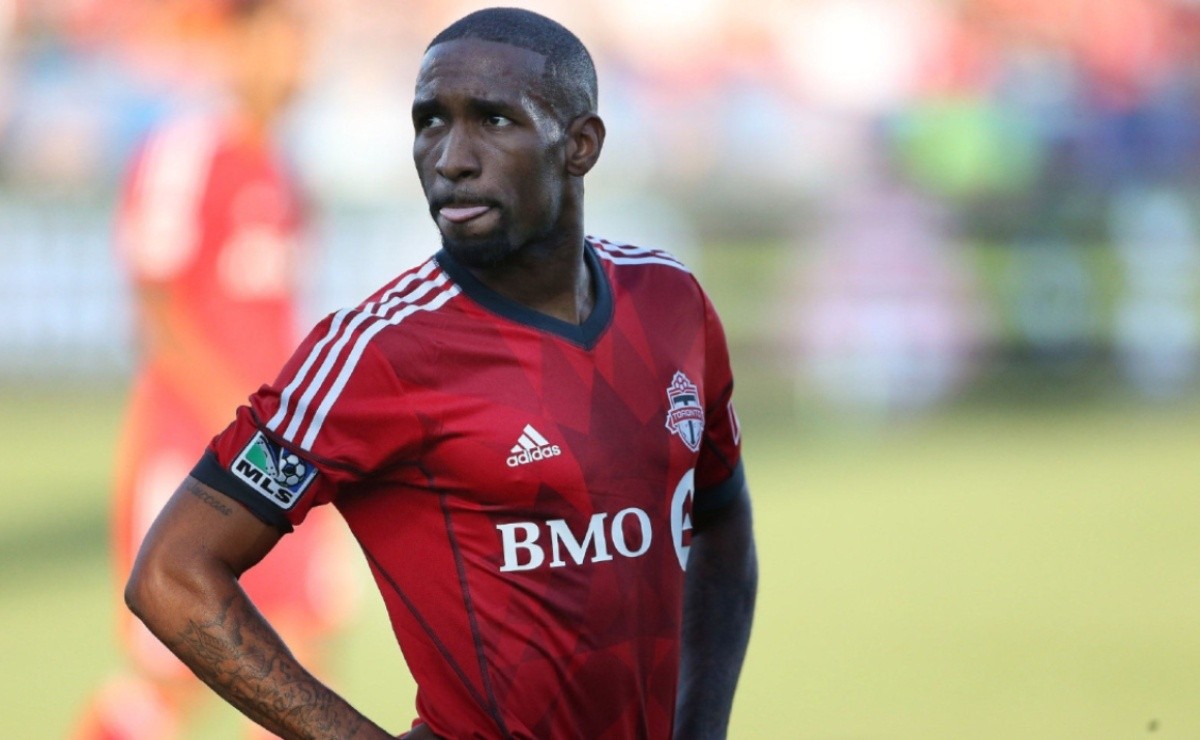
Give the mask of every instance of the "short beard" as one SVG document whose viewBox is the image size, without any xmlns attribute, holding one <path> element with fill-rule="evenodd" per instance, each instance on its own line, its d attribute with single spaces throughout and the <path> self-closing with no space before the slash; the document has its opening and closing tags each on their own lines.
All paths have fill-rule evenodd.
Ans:
<svg viewBox="0 0 1200 740">
<path fill-rule="evenodd" d="M 465 267 L 473 269 L 491 269 L 501 266 L 520 249 L 504 236 L 499 234 L 479 239 L 465 240 L 454 240 L 442 234 L 442 246 L 454 260 Z"/>
</svg>

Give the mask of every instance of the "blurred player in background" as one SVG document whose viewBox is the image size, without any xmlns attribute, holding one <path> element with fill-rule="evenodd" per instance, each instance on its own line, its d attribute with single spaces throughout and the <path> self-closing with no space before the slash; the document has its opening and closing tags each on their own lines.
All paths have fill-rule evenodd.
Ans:
<svg viewBox="0 0 1200 740">
<path fill-rule="evenodd" d="M 296 341 L 295 290 L 303 204 L 286 168 L 272 148 L 272 131 L 300 82 L 305 45 L 299 20 L 286 4 L 273 0 L 216 0 L 193 4 L 214 17 L 213 43 L 227 95 L 218 111 L 171 120 L 148 137 L 126 182 L 117 223 L 117 249 L 134 285 L 142 357 L 131 395 L 116 466 L 114 544 L 119 577 L 125 579 L 144 534 L 178 481 L 191 469 L 197 451 L 228 423 L 232 410 L 284 363 Z M 318 639 L 344 620 L 353 596 L 345 544 L 335 518 L 325 518 L 285 542 L 243 581 L 248 592 L 299 653 L 314 661 Z M 76 730 L 80 739 L 170 738 L 182 731 L 186 712 L 200 685 L 187 668 L 124 610 L 120 610 L 121 639 L 136 668 L 136 675 L 114 678 L 96 694 Z"/>
</svg>

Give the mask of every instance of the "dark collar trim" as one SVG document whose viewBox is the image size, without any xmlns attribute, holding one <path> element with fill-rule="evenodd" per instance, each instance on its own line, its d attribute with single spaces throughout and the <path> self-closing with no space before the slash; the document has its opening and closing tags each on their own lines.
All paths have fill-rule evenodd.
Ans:
<svg viewBox="0 0 1200 740">
<path fill-rule="evenodd" d="M 458 263 L 443 248 L 434 256 L 438 264 L 469 298 L 487 310 L 502 317 L 538 330 L 553 334 L 586 349 L 593 348 L 611 321 L 613 313 L 613 298 L 608 276 L 590 243 L 584 240 L 584 257 L 591 276 L 595 300 L 593 309 L 587 319 L 579 326 L 544 314 L 501 295 L 482 283 L 467 269 Z"/>
</svg>

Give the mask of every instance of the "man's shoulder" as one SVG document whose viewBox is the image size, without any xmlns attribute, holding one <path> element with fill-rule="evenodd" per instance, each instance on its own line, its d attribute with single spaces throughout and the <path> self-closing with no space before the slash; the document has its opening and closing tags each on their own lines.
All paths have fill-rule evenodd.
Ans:
<svg viewBox="0 0 1200 740">
<path fill-rule="evenodd" d="M 355 307 L 355 310 L 375 312 L 409 304 L 422 299 L 452 283 L 433 255 L 404 270 L 377 289 Z"/>
<path fill-rule="evenodd" d="M 352 335 L 358 340 L 368 342 L 381 332 L 403 326 L 407 330 L 422 323 L 421 318 L 435 313 L 460 292 L 458 287 L 441 268 L 433 256 L 399 274 L 356 305 L 345 307 L 329 315 L 325 321 L 333 325 L 328 331 L 336 331 L 343 335 Z"/>
<path fill-rule="evenodd" d="M 362 373 L 362 367 L 391 367 L 394 372 L 407 365 L 404 360 L 422 357 L 439 333 L 440 316 L 445 316 L 444 306 L 460 292 L 438 266 L 436 260 L 430 259 L 402 273 L 356 305 L 348 305 L 327 314 L 312 328 L 291 360 L 298 377 L 317 378 L 310 383 L 321 389 L 330 375 L 338 378 L 332 385 L 335 395 L 352 378 L 373 378 L 360 387 L 365 388 L 382 381 L 387 388 L 389 374 Z"/>
<path fill-rule="evenodd" d="M 690 277 L 692 271 L 680 260 L 667 250 L 637 245 L 588 235 L 587 240 L 599 258 L 614 265 L 624 267 L 653 268 L 666 267 Z"/>
<path fill-rule="evenodd" d="M 616 291 L 626 294 L 643 295 L 653 301 L 681 301 L 688 304 L 703 300 L 704 292 L 690 268 L 676 256 L 667 250 L 642 246 L 589 236 L 588 241 L 601 264 L 605 267 Z"/>
</svg>

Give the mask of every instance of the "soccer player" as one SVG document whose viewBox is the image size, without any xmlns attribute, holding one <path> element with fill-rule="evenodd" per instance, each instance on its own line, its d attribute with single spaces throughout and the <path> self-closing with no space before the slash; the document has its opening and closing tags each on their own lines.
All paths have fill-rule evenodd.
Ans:
<svg viewBox="0 0 1200 740">
<path fill-rule="evenodd" d="M 335 312 L 314 329 L 272 384 L 259 391 L 212 444 L 159 516 L 141 550 L 125 593 L 130 608 L 217 693 L 283 737 L 384 738 L 391 736 L 303 668 L 240 588 L 238 579 L 323 503 L 335 506 L 362 546 L 419 691 L 411 738 L 704 738 L 724 736 L 750 628 L 756 585 L 756 560 L 726 343 L 716 313 L 690 272 L 667 253 L 584 236 L 582 182 L 600 154 L 606 131 L 597 113 L 595 69 L 582 43 L 563 26 L 526 10 L 490 9 L 468 15 L 433 38 L 420 65 L 413 108 L 415 164 L 444 248 L 425 263 L 393 280 L 356 308 Z"/>
<path fill-rule="evenodd" d="M 116 465 L 113 541 L 119 576 L 125 580 L 144 534 L 176 484 L 194 464 L 197 451 L 228 423 L 231 412 L 288 358 L 297 340 L 293 278 L 302 226 L 301 200 L 284 164 L 272 149 L 272 130 L 298 82 L 304 45 L 298 22 L 280 3 L 269 0 L 229 0 L 223 7 L 213 45 L 225 62 L 230 101 L 223 111 L 172 119 L 151 135 L 133 165 L 118 215 L 117 248 L 134 284 L 142 356 L 130 399 Z M 285 544 L 244 580 L 256 603 L 287 635 L 296 649 L 311 655 L 319 639 L 343 620 L 349 599 L 332 599 L 329 590 L 347 582 L 348 555 L 337 519 L 320 517 L 293 542 Z M 78 738 L 168 738 L 181 728 L 187 704 L 200 686 L 187 668 L 123 609 L 119 631 L 137 674 L 115 678 L 97 693 L 75 733 Z"/>
</svg>

